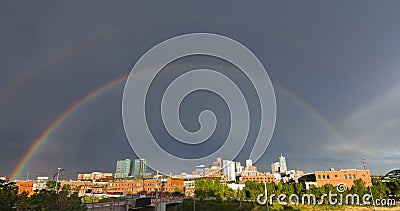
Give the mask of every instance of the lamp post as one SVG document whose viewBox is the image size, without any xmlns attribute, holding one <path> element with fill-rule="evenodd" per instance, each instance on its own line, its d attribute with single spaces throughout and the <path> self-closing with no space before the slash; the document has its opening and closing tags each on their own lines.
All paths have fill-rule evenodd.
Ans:
<svg viewBox="0 0 400 211">
<path fill-rule="evenodd" d="M 58 194 L 58 191 L 59 193 L 58 188 L 59 176 L 62 171 L 65 171 L 65 169 L 59 168 L 57 169 L 56 178 L 56 183 L 55 188 Z M 54 181 L 54 176 L 53 179 Z"/>
</svg>

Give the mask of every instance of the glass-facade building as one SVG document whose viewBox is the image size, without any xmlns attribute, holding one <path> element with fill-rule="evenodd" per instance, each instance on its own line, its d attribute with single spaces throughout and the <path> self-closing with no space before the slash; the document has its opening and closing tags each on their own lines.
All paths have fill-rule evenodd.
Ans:
<svg viewBox="0 0 400 211">
<path fill-rule="evenodd" d="M 115 178 L 133 178 L 137 179 L 138 178 L 148 177 L 150 176 L 146 173 L 147 169 L 146 160 L 144 159 L 136 159 L 134 160 L 126 159 L 124 160 L 118 160 L 116 166 Z"/>
<path fill-rule="evenodd" d="M 132 175 L 135 178 L 143 178 L 146 172 L 147 168 L 146 164 L 146 160 L 144 159 L 135 159 L 134 161 L 134 165 Z"/>
<path fill-rule="evenodd" d="M 135 164 L 131 161 L 133 160 L 127 159 L 123 160 L 118 160 L 116 166 L 116 171 L 114 177 L 117 178 L 126 178 L 130 176 L 131 176 L 131 172 L 133 168 L 133 164 Z"/>
</svg>

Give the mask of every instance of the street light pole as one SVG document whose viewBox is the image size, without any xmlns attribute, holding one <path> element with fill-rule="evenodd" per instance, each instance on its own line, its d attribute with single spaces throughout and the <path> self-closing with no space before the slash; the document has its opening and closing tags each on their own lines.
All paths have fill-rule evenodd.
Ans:
<svg viewBox="0 0 400 211">
<path fill-rule="evenodd" d="M 65 169 L 59 168 L 57 169 L 56 178 L 56 183 L 55 188 L 58 194 L 59 191 L 58 190 L 58 185 L 60 172 L 65 171 Z M 54 181 L 54 176 L 53 179 Z"/>
</svg>

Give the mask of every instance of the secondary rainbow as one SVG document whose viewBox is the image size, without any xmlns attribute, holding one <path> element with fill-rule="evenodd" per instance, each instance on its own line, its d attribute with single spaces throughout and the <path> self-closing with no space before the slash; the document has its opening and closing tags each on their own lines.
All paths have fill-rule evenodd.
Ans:
<svg viewBox="0 0 400 211">
<path fill-rule="evenodd" d="M 59 126 L 71 115 L 77 110 L 84 105 L 94 98 L 98 96 L 105 91 L 122 82 L 126 80 L 127 76 L 122 76 L 107 83 L 96 89 L 91 92 L 74 104 L 53 122 L 41 135 L 32 145 L 20 161 L 14 170 L 11 177 L 13 180 L 17 179 L 25 168 L 27 164 L 36 151 Z M 338 141 L 342 144 L 348 145 L 340 134 L 332 124 L 321 114 L 292 92 L 286 88 L 276 83 L 274 83 L 275 88 L 280 91 L 286 94 L 290 98 L 294 100 L 299 105 L 304 108 L 308 110 L 326 127 L 335 135 Z"/>
<path fill-rule="evenodd" d="M 124 76 L 120 77 L 109 82 L 96 89 L 91 92 L 74 104 L 54 121 L 40 136 L 38 139 L 36 139 L 29 149 L 20 161 L 17 166 L 14 170 L 11 177 L 13 180 L 17 179 L 24 168 L 36 151 L 47 139 L 58 126 L 64 122 L 71 114 L 89 101 L 102 93 L 112 87 L 116 85 L 125 81 L 127 77 L 125 74 Z"/>
</svg>

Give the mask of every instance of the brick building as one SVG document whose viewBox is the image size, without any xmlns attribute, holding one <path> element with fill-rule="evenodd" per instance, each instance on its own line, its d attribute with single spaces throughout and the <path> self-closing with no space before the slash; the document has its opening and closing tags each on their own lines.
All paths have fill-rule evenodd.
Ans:
<svg viewBox="0 0 400 211">
<path fill-rule="evenodd" d="M 372 184 L 371 180 L 370 171 L 368 170 L 345 169 L 343 170 L 335 170 L 331 169 L 330 171 L 319 171 L 315 172 L 315 177 L 318 188 L 319 187 L 323 186 L 325 184 L 333 184 L 331 185 L 336 186 L 339 184 L 343 183 L 349 188 L 351 188 L 353 184 L 354 180 L 359 179 L 363 180 L 366 186 L 371 186 Z"/>
<path fill-rule="evenodd" d="M 30 196 L 34 194 L 35 193 L 34 188 L 34 186 L 35 182 L 33 181 L 16 181 L 15 183 L 18 188 L 18 194 L 21 194 L 25 192 L 29 194 L 27 195 Z"/>
<path fill-rule="evenodd" d="M 241 176 L 241 182 L 244 183 L 247 181 L 253 181 L 264 182 L 264 174 L 260 173 L 256 175 Z M 272 174 L 266 174 L 266 178 L 265 178 L 267 183 L 277 183 L 277 180 L 276 180 L 274 175 Z"/>
</svg>

